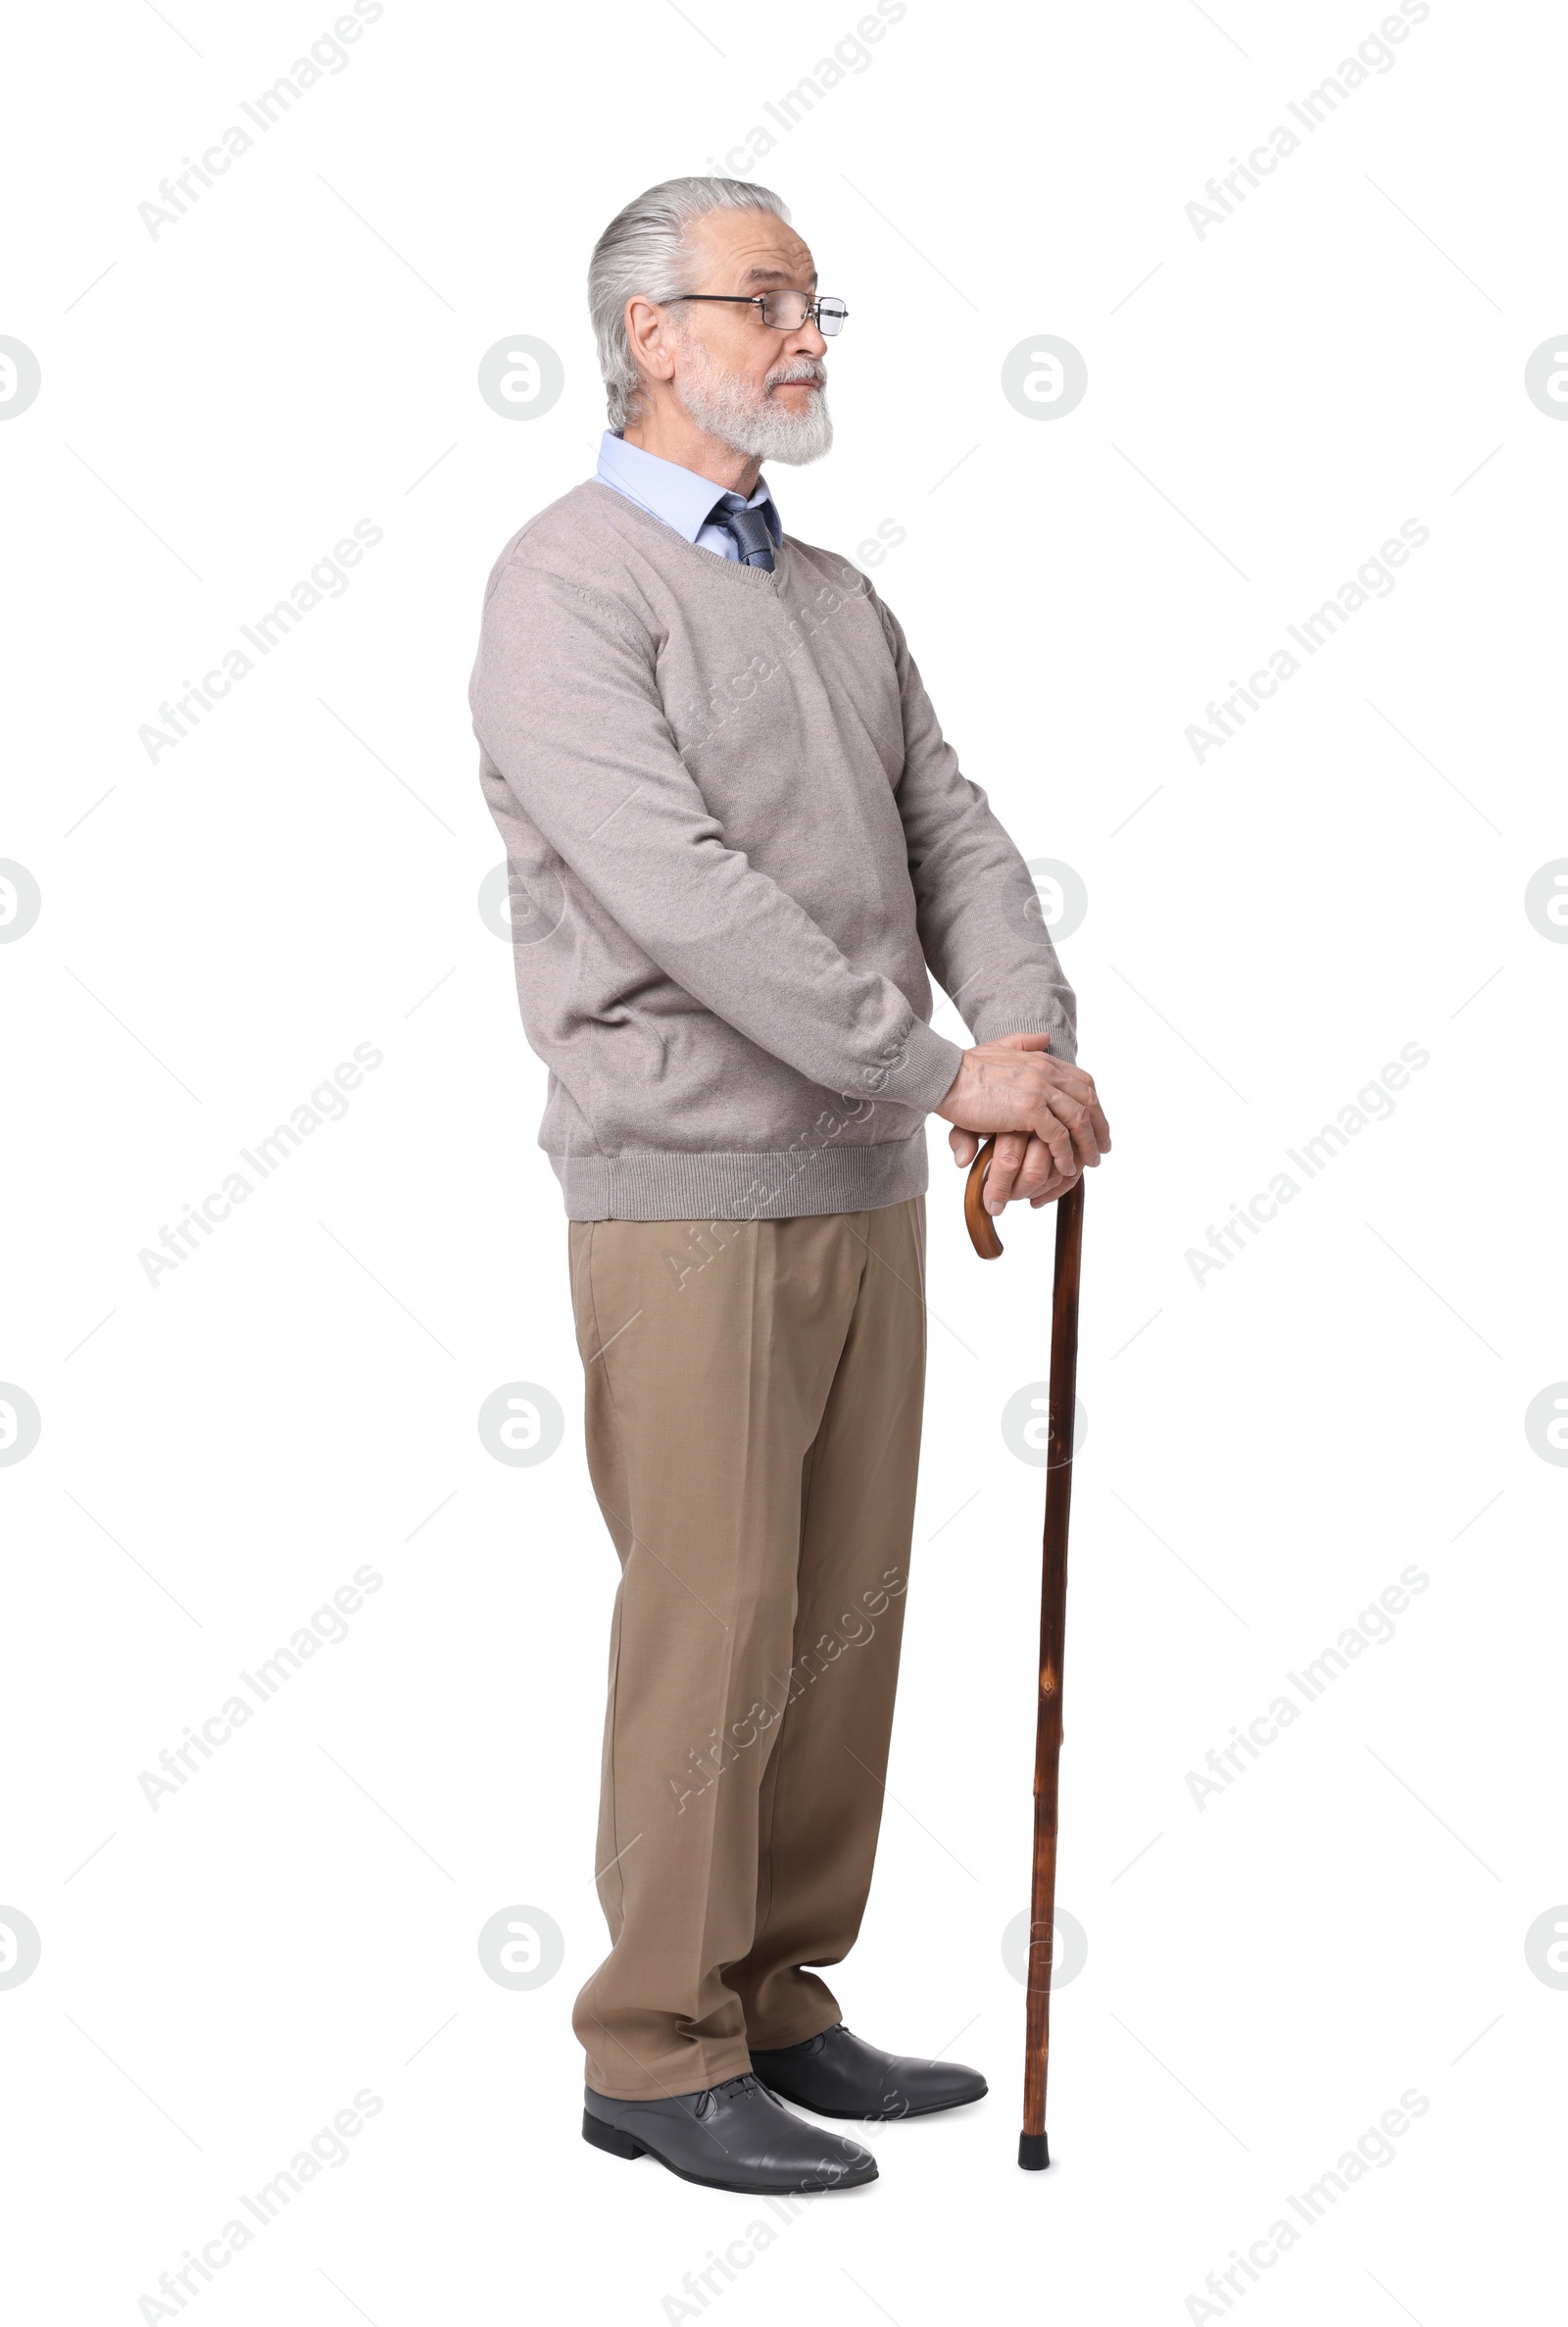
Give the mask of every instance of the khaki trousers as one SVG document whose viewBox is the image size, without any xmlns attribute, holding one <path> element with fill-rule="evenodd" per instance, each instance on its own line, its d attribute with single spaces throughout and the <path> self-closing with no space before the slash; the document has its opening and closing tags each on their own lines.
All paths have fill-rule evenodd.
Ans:
<svg viewBox="0 0 1568 2327">
<path fill-rule="evenodd" d="M 747 2070 L 750 2045 L 777 2049 L 815 2034 L 841 2017 L 831 1990 L 806 1966 L 837 1963 L 857 1939 L 874 1861 L 897 1679 L 916 1481 L 925 1358 L 923 1197 L 864 1213 L 763 1221 L 571 1223 L 569 1240 L 574 1316 L 585 1370 L 587 1454 L 595 1491 L 622 1567 L 612 1623 L 596 1871 L 612 1951 L 578 1996 L 573 2017 L 593 2090 L 625 2100 L 694 2092 Z"/>
</svg>

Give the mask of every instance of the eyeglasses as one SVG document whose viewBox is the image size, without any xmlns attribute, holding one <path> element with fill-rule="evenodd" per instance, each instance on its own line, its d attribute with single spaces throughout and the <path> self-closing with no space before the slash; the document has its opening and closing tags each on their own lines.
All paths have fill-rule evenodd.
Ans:
<svg viewBox="0 0 1568 2327">
<path fill-rule="evenodd" d="M 758 296 L 704 294 L 679 294 L 669 304 L 691 301 L 749 304 L 758 308 L 763 324 L 774 329 L 795 330 L 809 319 L 824 337 L 837 336 L 842 329 L 848 311 L 841 300 L 830 297 L 812 297 L 795 290 L 772 290 Z"/>
</svg>

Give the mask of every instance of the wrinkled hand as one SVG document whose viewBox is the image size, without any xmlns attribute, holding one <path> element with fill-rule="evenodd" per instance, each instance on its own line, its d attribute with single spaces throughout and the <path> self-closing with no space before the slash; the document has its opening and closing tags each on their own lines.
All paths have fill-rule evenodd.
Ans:
<svg viewBox="0 0 1568 2327">
<path fill-rule="evenodd" d="M 1000 1214 L 1008 1201 L 1027 1200 L 1035 1209 L 1058 1199 L 1111 1148 L 1110 1134 L 1092 1076 L 1076 1066 L 1049 1058 L 1049 1036 L 1021 1031 L 965 1051 L 953 1086 L 935 1111 L 955 1126 L 949 1139 L 957 1165 L 970 1165 L 985 1135 L 997 1135 L 986 1182 L 983 1201 L 988 1214 Z"/>
</svg>

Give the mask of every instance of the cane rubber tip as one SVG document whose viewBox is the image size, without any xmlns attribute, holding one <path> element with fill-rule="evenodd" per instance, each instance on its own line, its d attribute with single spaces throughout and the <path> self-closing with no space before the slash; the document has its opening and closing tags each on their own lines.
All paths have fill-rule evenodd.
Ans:
<svg viewBox="0 0 1568 2327">
<path fill-rule="evenodd" d="M 1019 2139 L 1018 2163 L 1021 2169 L 1033 2171 L 1045 2170 L 1050 2164 L 1048 2137 L 1043 2131 L 1039 2136 L 1021 2132 Z"/>
</svg>

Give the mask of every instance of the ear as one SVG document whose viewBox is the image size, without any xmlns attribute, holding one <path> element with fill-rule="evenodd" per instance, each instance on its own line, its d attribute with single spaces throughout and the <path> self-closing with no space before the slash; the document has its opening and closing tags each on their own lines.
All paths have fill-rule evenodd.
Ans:
<svg viewBox="0 0 1568 2327">
<path fill-rule="evenodd" d="M 641 371 L 652 380 L 667 380 L 673 377 L 672 325 L 667 312 L 645 297 L 638 295 L 628 300 L 624 318 L 625 330 L 633 357 Z"/>
</svg>

